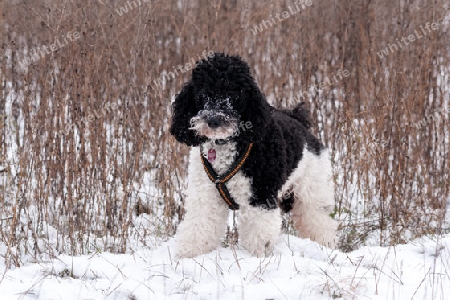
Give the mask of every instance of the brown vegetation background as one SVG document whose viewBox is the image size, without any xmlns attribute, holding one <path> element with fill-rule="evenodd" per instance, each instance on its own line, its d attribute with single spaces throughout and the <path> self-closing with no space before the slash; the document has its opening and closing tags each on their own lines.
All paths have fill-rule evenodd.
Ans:
<svg viewBox="0 0 450 300">
<path fill-rule="evenodd" d="M 449 78 L 449 4 L 445 1 L 368 1 L 313 1 L 309 7 L 299 5 L 301 12 L 274 24 L 258 34 L 252 32 L 253 27 L 294 5 L 292 1 L 129 1 L 134 9 L 121 16 L 115 11 L 128 2 L 120 0 L 85 1 L 5 0 L 0 3 L 0 243 L 0 256 L 10 265 L 21 266 L 24 255 L 36 257 L 61 253 L 76 254 L 98 251 L 125 252 L 139 245 L 151 245 L 157 237 L 171 237 L 183 213 L 183 191 L 186 186 L 187 147 L 178 144 L 168 133 L 172 99 L 189 78 L 190 72 L 182 73 L 166 82 L 162 89 L 156 89 L 152 83 L 164 73 L 198 58 L 206 49 L 239 55 L 250 64 L 255 78 L 270 102 L 276 106 L 293 107 L 302 92 L 311 91 L 311 97 L 306 97 L 314 123 L 314 131 L 332 152 L 336 183 L 336 218 L 341 221 L 341 249 L 352 250 L 375 236 L 381 245 L 400 243 L 424 234 L 439 234 L 449 230 L 444 221 L 449 199 L 449 129 L 448 106 Z M 37 46 L 54 44 L 57 38 L 76 30 L 82 37 L 33 62 L 25 71 L 19 64 Z M 439 24 L 439 28 L 382 58 L 376 53 L 419 30 L 428 22 Z M 319 93 L 310 88 L 337 74 L 338 70 L 346 70 L 350 73 Z M 113 110 L 105 110 L 105 106 L 115 103 L 119 106 Z M 95 114 L 88 123 L 79 121 Z"/>
</svg>

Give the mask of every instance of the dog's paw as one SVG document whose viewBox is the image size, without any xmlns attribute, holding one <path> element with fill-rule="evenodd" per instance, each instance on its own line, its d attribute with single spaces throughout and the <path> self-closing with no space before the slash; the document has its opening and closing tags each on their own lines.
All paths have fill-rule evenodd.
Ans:
<svg viewBox="0 0 450 300">
<path fill-rule="evenodd" d="M 271 256 L 273 253 L 274 247 L 274 243 L 271 241 L 264 242 L 258 243 L 249 243 L 244 241 L 240 243 L 244 249 L 245 249 L 253 256 L 260 258 Z"/>
</svg>

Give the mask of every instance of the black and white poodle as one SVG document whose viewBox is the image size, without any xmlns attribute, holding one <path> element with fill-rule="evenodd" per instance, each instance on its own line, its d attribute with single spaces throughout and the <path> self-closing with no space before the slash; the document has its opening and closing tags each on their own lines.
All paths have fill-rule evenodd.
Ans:
<svg viewBox="0 0 450 300">
<path fill-rule="evenodd" d="M 270 253 L 280 234 L 282 219 L 280 211 L 291 212 L 295 227 L 301 237 L 308 238 L 330 247 L 335 246 L 336 221 L 329 216 L 334 206 L 334 187 L 329 156 L 325 148 L 309 131 L 308 111 L 300 105 L 293 110 L 278 110 L 269 105 L 250 73 L 249 65 L 236 56 L 229 56 L 221 52 L 199 62 L 192 72 L 192 79 L 184 86 L 173 104 L 173 116 L 170 132 L 180 142 L 192 146 L 189 159 L 187 196 L 185 202 L 186 213 L 176 232 L 177 257 L 192 257 L 216 249 L 225 233 L 229 209 L 237 210 L 239 243 L 253 255 L 262 256 Z"/>
</svg>

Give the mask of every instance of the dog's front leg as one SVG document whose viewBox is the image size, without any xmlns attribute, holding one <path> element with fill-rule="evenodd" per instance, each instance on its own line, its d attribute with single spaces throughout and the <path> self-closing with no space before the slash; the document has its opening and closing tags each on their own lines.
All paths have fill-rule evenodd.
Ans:
<svg viewBox="0 0 450 300">
<path fill-rule="evenodd" d="M 220 197 L 215 186 L 207 176 L 199 159 L 199 148 L 193 148 L 190 154 L 190 158 L 188 174 L 188 190 L 185 205 L 186 213 L 183 220 L 178 227 L 175 238 L 176 242 L 176 254 L 177 258 L 193 257 L 203 253 L 207 253 L 215 249 L 219 246 L 220 240 L 225 234 L 228 215 L 229 211 L 228 207 Z"/>
<path fill-rule="evenodd" d="M 253 255 L 260 257 L 270 255 L 280 235 L 282 220 L 280 211 L 273 199 L 265 201 L 266 204 L 258 205 L 252 205 L 250 204 L 242 205 L 238 220 L 239 224 L 238 228 L 241 245 Z"/>
</svg>

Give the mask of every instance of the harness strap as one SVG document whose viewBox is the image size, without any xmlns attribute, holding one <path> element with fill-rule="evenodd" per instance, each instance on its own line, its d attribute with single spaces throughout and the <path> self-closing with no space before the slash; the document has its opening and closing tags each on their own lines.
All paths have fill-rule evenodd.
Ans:
<svg viewBox="0 0 450 300">
<path fill-rule="evenodd" d="M 251 142 L 248 146 L 246 151 L 239 159 L 235 160 L 229 170 L 220 176 L 217 175 L 209 161 L 202 155 L 202 150 L 200 154 L 205 171 L 212 182 L 216 184 L 216 187 L 220 195 L 223 199 L 228 205 L 230 210 L 235 210 L 239 209 L 239 206 L 231 196 L 225 184 L 228 181 L 237 173 L 245 162 L 248 157 L 253 146 Z"/>
</svg>

